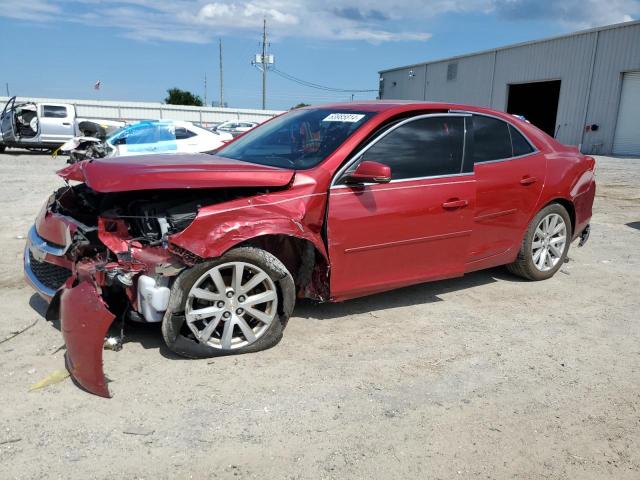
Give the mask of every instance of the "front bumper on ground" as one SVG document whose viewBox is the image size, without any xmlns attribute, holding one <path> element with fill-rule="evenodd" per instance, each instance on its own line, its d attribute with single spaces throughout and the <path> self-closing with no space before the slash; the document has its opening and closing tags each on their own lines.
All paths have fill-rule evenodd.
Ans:
<svg viewBox="0 0 640 480">
<path fill-rule="evenodd" d="M 111 397 L 104 374 L 102 356 L 104 340 L 109 328 L 115 317 L 107 308 L 96 287 L 87 281 L 83 281 L 73 287 L 74 279 L 70 278 L 64 285 L 60 299 L 60 314 L 62 331 L 66 347 L 65 360 L 66 366 L 75 381 L 88 391 L 97 395 L 105 397 Z"/>
<path fill-rule="evenodd" d="M 115 317 L 108 309 L 95 284 L 88 280 L 78 280 L 72 271 L 72 263 L 64 256 L 68 247 L 56 245 L 41 237 L 33 225 L 29 232 L 24 254 L 24 272 L 27 281 L 41 297 L 51 303 L 50 308 L 57 311 L 47 313 L 47 317 L 51 316 L 59 318 L 66 347 L 65 360 L 66 366 L 75 381 L 86 390 L 99 396 L 110 397 L 103 370 L 102 357 L 104 338 Z"/>
</svg>

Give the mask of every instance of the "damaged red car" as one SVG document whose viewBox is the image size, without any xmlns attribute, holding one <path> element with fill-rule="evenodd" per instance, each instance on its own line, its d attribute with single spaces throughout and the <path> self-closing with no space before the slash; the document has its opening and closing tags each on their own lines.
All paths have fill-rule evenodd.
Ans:
<svg viewBox="0 0 640 480">
<path fill-rule="evenodd" d="M 298 109 L 272 119 L 212 154 L 147 156 L 88 160 L 70 166 L 58 173 L 67 183 L 48 199 L 30 231 L 24 257 L 25 276 L 38 293 L 50 302 L 47 318 L 59 318 L 66 345 L 66 366 L 80 386 L 98 395 L 110 396 L 102 369 L 102 347 L 109 329 L 127 322 L 158 322 L 168 348 L 183 356 L 198 358 L 263 350 L 278 344 L 297 298 L 340 301 L 413 284 L 452 277 L 502 264 L 529 281 L 552 277 L 565 261 L 571 241 L 588 239 L 595 189 L 595 160 L 559 143 L 526 121 L 511 115 L 476 107 L 439 103 L 363 102 Z"/>
</svg>

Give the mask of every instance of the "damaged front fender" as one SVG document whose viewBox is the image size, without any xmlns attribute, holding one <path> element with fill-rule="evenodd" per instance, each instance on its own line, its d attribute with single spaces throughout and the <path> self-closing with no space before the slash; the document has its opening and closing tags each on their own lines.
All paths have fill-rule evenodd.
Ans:
<svg viewBox="0 0 640 480">
<path fill-rule="evenodd" d="M 103 362 L 102 355 L 105 336 L 115 317 L 108 309 L 106 304 L 98 292 L 96 286 L 86 280 L 73 287 L 74 278 L 70 278 L 62 288 L 62 292 L 60 296 L 60 315 L 62 331 L 66 346 L 65 360 L 66 366 L 74 380 L 87 391 L 103 397 L 111 398 L 103 370 Z"/>
</svg>

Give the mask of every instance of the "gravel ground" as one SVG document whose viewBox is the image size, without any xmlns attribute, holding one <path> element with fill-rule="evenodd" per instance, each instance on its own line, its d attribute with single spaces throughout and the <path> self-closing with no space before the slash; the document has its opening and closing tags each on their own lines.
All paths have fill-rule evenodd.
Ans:
<svg viewBox="0 0 640 480">
<path fill-rule="evenodd" d="M 30 393 L 29 387 L 63 365 L 62 334 L 40 316 L 46 306 L 22 281 L 21 260 L 25 234 L 46 196 L 61 182 L 53 173 L 64 161 L 43 155 L 11 153 L 0 155 L 1 188 L 0 193 L 0 340 L 37 320 L 31 329 L 0 345 L 0 479 L 66 478 L 413 478 L 640 479 L 640 273 L 640 160 L 598 157 L 598 191 L 591 239 L 585 248 L 571 247 L 570 260 L 553 279 L 537 283 L 523 282 L 498 268 L 457 279 L 426 284 L 339 304 L 298 304 L 279 347 L 257 354 L 206 360 L 178 359 L 163 346 L 158 326 L 136 326 L 121 352 L 105 351 L 105 367 L 115 398 L 108 400 L 84 393 L 68 380 Z"/>
</svg>

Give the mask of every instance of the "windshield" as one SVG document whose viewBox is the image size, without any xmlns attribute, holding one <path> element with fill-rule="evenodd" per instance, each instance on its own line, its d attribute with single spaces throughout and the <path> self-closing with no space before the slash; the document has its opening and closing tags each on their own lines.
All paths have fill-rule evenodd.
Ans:
<svg viewBox="0 0 640 480">
<path fill-rule="evenodd" d="M 345 141 L 350 135 L 376 113 L 374 112 L 347 110 L 317 109 L 305 110 L 293 111 L 257 127 L 218 152 L 218 156 L 259 164 L 294 169 L 305 169 L 313 167 L 322 161 Z"/>
</svg>

